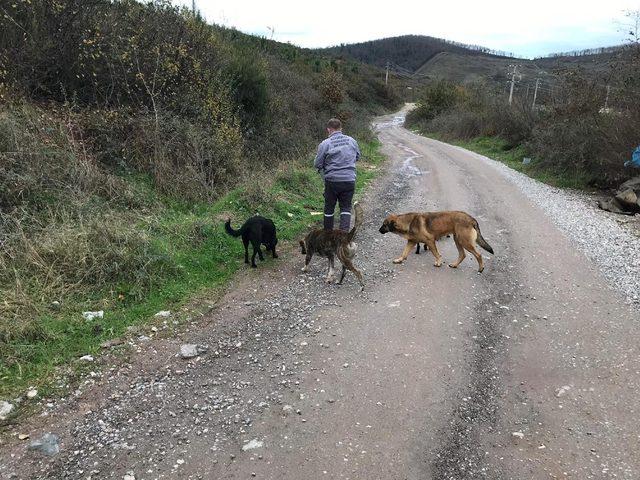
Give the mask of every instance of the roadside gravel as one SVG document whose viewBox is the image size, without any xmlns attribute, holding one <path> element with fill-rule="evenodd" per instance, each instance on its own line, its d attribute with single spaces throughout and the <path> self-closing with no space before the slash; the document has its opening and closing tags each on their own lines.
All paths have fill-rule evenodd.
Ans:
<svg viewBox="0 0 640 480">
<path fill-rule="evenodd" d="M 599 209 L 594 198 L 587 193 L 557 188 L 544 184 L 510 168 L 502 163 L 459 147 L 455 147 L 481 160 L 499 171 L 516 185 L 524 194 L 546 213 L 551 220 L 573 241 L 578 249 L 594 262 L 613 287 L 623 295 L 629 304 L 640 305 L 640 232 L 637 217 L 627 217 L 610 213 Z"/>
</svg>

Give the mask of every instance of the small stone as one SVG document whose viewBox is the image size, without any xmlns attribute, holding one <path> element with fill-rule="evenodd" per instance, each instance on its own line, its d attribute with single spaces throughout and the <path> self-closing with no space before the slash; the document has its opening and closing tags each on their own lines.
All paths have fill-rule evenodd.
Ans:
<svg viewBox="0 0 640 480">
<path fill-rule="evenodd" d="M 19 440 L 25 440 L 29 438 L 31 436 L 28 434 L 19 434 L 18 437 Z"/>
<path fill-rule="evenodd" d="M 160 317 L 165 318 L 171 316 L 171 311 L 167 310 L 168 311 L 161 311 L 157 312 L 154 316 L 156 317 Z"/>
<path fill-rule="evenodd" d="M 561 397 L 567 393 L 571 388 L 571 386 L 567 385 L 565 385 L 558 389 L 556 393 L 556 397 L 560 398 Z"/>
<path fill-rule="evenodd" d="M 300 343 L 300 346 L 307 346 L 308 344 L 308 343 L 304 341 Z"/>
<path fill-rule="evenodd" d="M 124 475 L 123 480 L 136 480 L 134 473 L 131 470 L 130 472 L 126 472 L 128 473 Z"/>
<path fill-rule="evenodd" d="M 196 357 L 199 355 L 197 345 L 193 344 L 183 344 L 180 349 L 180 356 L 185 359 Z"/>
<path fill-rule="evenodd" d="M 258 448 L 262 448 L 263 446 L 263 442 L 256 439 L 252 439 L 252 440 L 245 444 L 242 448 L 243 451 L 246 451 Z"/>
<path fill-rule="evenodd" d="M 101 348 L 106 349 L 111 348 L 124 343 L 124 339 L 112 339 L 101 343 Z"/>
<path fill-rule="evenodd" d="M 512 436 L 517 438 L 522 439 L 524 438 L 524 434 L 522 432 L 518 431 L 512 433 Z"/>
<path fill-rule="evenodd" d="M 79 360 L 86 362 L 92 362 L 94 361 L 94 357 L 91 355 L 85 355 L 81 357 L 80 358 Z"/>
<path fill-rule="evenodd" d="M 37 440 L 33 440 L 29 445 L 29 449 L 38 451 L 44 454 L 49 456 L 57 454 L 60 451 L 59 442 L 57 435 L 51 433 L 47 433 Z"/>
<path fill-rule="evenodd" d="M 32 388 L 28 390 L 26 395 L 28 399 L 32 399 L 36 397 L 38 394 L 38 390 L 33 388 Z"/>
</svg>

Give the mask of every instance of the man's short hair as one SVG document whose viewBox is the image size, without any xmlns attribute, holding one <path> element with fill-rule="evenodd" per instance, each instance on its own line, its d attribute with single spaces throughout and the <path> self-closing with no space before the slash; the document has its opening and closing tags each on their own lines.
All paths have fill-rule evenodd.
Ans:
<svg viewBox="0 0 640 480">
<path fill-rule="evenodd" d="M 342 128 L 342 124 L 340 120 L 336 118 L 331 118 L 327 123 L 327 128 L 329 128 L 333 130 L 341 130 Z"/>
</svg>

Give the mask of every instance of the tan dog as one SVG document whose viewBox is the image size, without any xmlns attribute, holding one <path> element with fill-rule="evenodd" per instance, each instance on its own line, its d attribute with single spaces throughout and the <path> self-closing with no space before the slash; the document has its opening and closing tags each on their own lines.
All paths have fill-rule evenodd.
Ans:
<svg viewBox="0 0 640 480">
<path fill-rule="evenodd" d="M 384 221 L 379 231 L 383 234 L 391 232 L 401 236 L 408 241 L 400 257 L 393 260 L 394 263 L 402 263 L 418 243 L 424 243 L 435 257 L 435 266 L 440 267 L 442 263 L 442 258 L 436 246 L 436 241 L 445 235 L 452 234 L 459 254 L 458 260 L 448 265 L 452 268 L 457 268 L 466 256 L 465 250 L 471 253 L 477 260 L 479 267 L 478 271 L 482 272 L 484 268 L 482 256 L 476 249 L 476 243 L 485 250 L 493 254 L 493 249 L 481 235 L 478 222 L 467 213 L 460 211 L 442 211 L 442 212 L 408 213 L 397 215 L 389 215 Z"/>
</svg>

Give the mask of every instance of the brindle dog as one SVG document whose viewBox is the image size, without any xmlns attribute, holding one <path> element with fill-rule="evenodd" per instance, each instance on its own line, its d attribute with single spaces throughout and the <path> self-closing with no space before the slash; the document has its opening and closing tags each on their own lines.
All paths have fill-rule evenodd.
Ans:
<svg viewBox="0 0 640 480">
<path fill-rule="evenodd" d="M 352 261 L 355 256 L 356 250 L 356 245 L 353 240 L 363 221 L 361 207 L 357 201 L 354 205 L 355 215 L 355 220 L 353 228 L 349 231 L 316 229 L 309 233 L 304 240 L 300 240 L 301 253 L 306 255 L 305 260 L 305 264 L 301 271 L 307 272 L 310 261 L 314 254 L 327 258 L 329 266 L 328 274 L 325 281 L 330 284 L 333 280 L 334 268 L 334 263 L 336 256 L 342 265 L 342 270 L 340 279 L 338 284 L 342 284 L 344 278 L 347 270 L 352 271 L 356 276 L 361 287 L 361 292 L 364 288 L 364 284 L 361 272 L 353 265 Z"/>
</svg>

